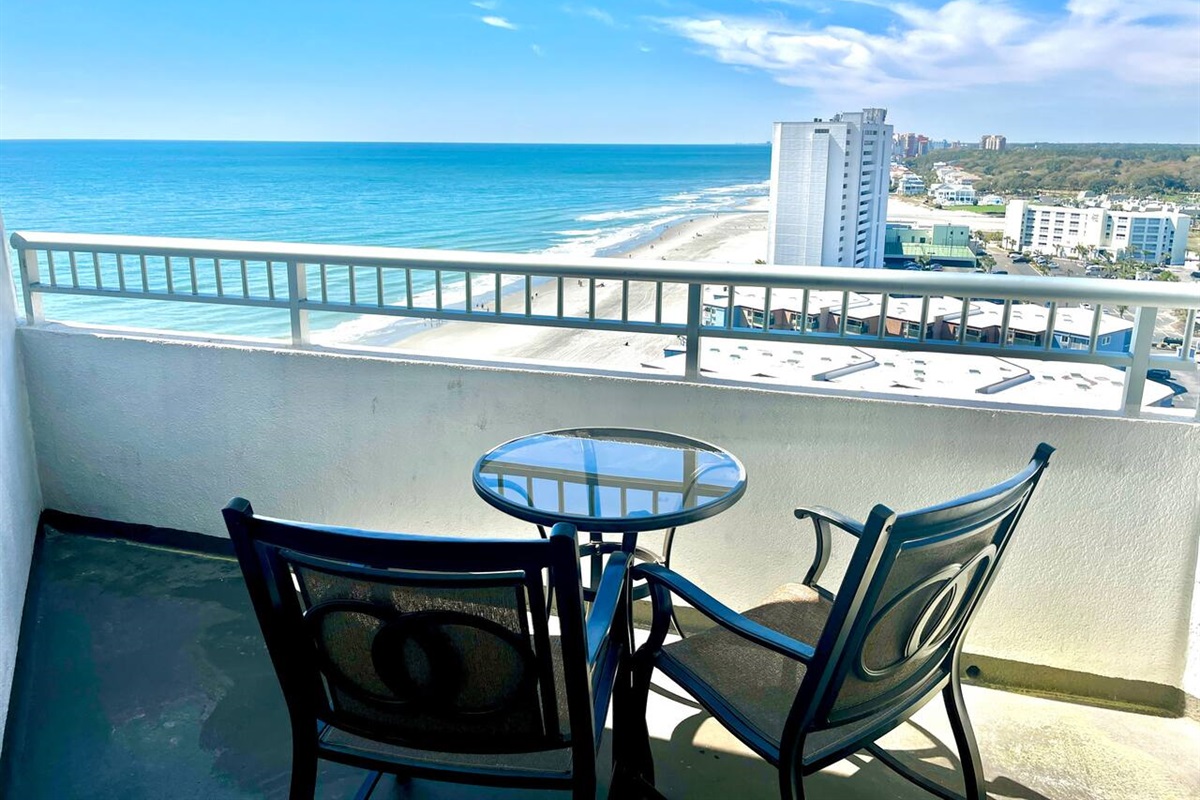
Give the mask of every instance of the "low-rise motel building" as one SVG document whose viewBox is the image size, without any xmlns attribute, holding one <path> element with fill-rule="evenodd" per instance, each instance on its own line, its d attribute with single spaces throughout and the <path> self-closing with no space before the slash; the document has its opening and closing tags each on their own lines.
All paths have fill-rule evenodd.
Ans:
<svg viewBox="0 0 1200 800">
<path fill-rule="evenodd" d="M 878 336 L 882 324 L 886 329 L 884 336 L 921 339 L 924 317 L 924 340 L 956 341 L 964 321 L 964 306 L 962 298 L 931 297 L 926 311 L 923 299 L 888 295 L 885 307 L 883 295 L 810 290 L 806 304 L 803 290 L 774 289 L 770 298 L 770 327 L 774 330 L 789 330 L 816 333 L 840 333 L 843 329 L 848 334 Z M 1007 344 L 1044 347 L 1048 333 L 1052 338 L 1050 349 L 1089 350 L 1095 334 L 1097 351 L 1128 352 L 1134 324 L 1118 315 L 1101 313 L 1098 327 L 1093 331 L 1094 311 L 1086 307 L 1056 307 L 1051 328 L 1049 309 L 1033 303 L 1013 303 L 1007 331 Z M 766 293 L 762 288 L 734 287 L 730 299 L 730 286 L 706 286 L 701 323 L 706 326 L 762 330 L 766 307 Z M 964 341 L 973 343 L 999 343 L 1003 327 L 1003 305 L 982 300 L 967 303 Z"/>
</svg>

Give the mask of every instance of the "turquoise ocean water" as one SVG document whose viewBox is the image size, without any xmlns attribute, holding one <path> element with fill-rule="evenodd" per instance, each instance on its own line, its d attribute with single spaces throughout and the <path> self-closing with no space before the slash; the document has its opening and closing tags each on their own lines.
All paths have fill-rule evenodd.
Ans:
<svg viewBox="0 0 1200 800">
<path fill-rule="evenodd" d="M 0 206 L 8 232 L 19 230 L 243 239 L 579 255 L 612 255 L 657 235 L 665 226 L 703 214 L 730 210 L 766 192 L 770 158 L 768 145 L 704 146 L 158 142 L 82 141 L 1 141 L 0 146 Z M 84 322 L 281 337 L 286 333 L 286 313 L 175 303 L 47 296 L 47 317 Z M 314 329 L 354 324 L 343 315 L 313 315 Z"/>
</svg>

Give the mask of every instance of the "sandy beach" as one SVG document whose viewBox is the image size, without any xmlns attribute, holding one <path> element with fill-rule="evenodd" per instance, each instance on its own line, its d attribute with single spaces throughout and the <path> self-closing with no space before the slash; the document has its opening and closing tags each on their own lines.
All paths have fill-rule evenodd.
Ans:
<svg viewBox="0 0 1200 800">
<path fill-rule="evenodd" d="M 671 336 L 509 324 L 462 322 L 426 322 L 422 328 L 409 319 L 403 328 L 386 329 L 363 343 L 416 354 L 464 358 L 519 360 L 593 366 L 622 370 L 643 370 L 642 364 L 660 359 L 664 348 L 675 343 Z M 610 258 L 615 261 L 631 258 L 679 262 L 752 265 L 767 254 L 767 198 L 760 197 L 735 211 L 698 216 L 666 228 L 658 237 Z M 984 231 L 1003 226 L 1003 218 L 991 218 L 980 214 L 933 209 L 894 196 L 889 199 L 888 222 L 902 222 L 922 227 L 938 223 L 966 224 Z M 564 316 L 587 319 L 590 287 L 588 281 L 568 280 L 562 281 Z M 653 284 L 630 283 L 628 303 L 630 320 L 654 320 L 656 300 Z M 621 320 L 621 284 L 597 282 L 595 290 L 596 319 Z M 534 315 L 557 316 L 559 282 L 551 280 L 535 284 L 531 304 Z M 685 322 L 686 287 L 666 284 L 663 293 L 663 322 Z M 501 297 L 502 308 L 519 308 L 523 302 L 523 284 L 511 289 Z M 481 312 L 493 309 L 490 293 L 480 305 Z"/>
<path fill-rule="evenodd" d="M 406 337 L 392 345 L 398 351 L 452 357 L 521 359 L 591 365 L 623 370 L 640 370 L 642 363 L 662 357 L 663 348 L 673 343 L 675 337 L 669 336 L 484 323 L 450 322 Z M 628 258 L 749 265 L 767 256 L 766 198 L 733 212 L 698 217 L 667 228 L 658 238 L 611 258 L 615 261 Z M 655 313 L 654 284 L 631 283 L 629 291 L 629 319 L 653 321 Z M 586 319 L 590 287 L 586 281 L 563 281 L 563 314 Z M 596 318 L 617 320 L 621 319 L 621 283 L 596 284 Z M 556 280 L 536 284 L 532 305 L 534 315 L 556 315 L 559 289 Z M 664 285 L 663 321 L 684 322 L 686 289 L 680 285 Z M 504 295 L 501 306 L 523 302 L 520 291 Z"/>
</svg>

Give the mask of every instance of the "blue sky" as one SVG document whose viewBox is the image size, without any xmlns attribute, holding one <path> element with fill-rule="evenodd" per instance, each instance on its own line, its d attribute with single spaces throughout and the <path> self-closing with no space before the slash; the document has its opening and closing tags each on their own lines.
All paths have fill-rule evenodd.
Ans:
<svg viewBox="0 0 1200 800">
<path fill-rule="evenodd" d="M 898 131 L 914 130 L 938 138 L 977 140 L 982 133 L 1003 133 L 1013 141 L 1200 141 L 1200 0 L 1072 0 L 1065 2 L 818 0 L 603 2 L 328 0 L 203 0 L 0 0 L 0 137 L 533 142 L 765 142 L 775 120 L 813 118 L 868 105 L 885 107 Z"/>
</svg>

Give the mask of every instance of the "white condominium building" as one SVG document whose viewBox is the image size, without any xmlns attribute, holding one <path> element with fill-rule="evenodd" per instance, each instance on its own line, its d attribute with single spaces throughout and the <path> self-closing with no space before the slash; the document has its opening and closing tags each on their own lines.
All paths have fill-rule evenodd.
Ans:
<svg viewBox="0 0 1200 800">
<path fill-rule="evenodd" d="M 1151 212 L 1120 211 L 1101 208 L 1081 208 L 1030 204 L 1022 200 L 1014 200 L 1006 207 L 1005 236 L 1019 248 L 1054 255 L 1073 252 L 1078 245 L 1117 254 L 1124 252 L 1136 259 L 1148 263 L 1184 264 L 1188 231 L 1191 220 L 1188 215 L 1161 211 Z"/>
<path fill-rule="evenodd" d="M 882 267 L 893 128 L 885 123 L 886 109 L 868 109 L 835 115 L 830 121 L 781 122 L 774 125 L 768 229 L 768 263 L 782 265 Z"/>
</svg>

